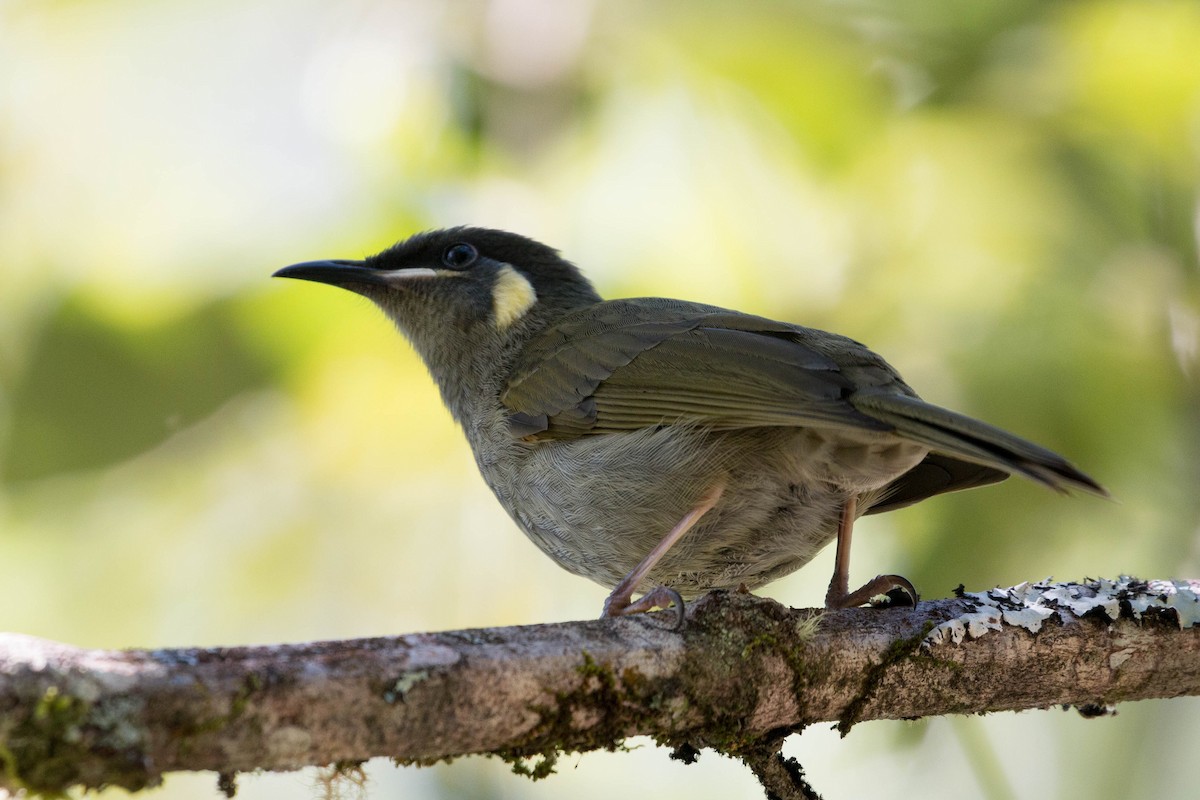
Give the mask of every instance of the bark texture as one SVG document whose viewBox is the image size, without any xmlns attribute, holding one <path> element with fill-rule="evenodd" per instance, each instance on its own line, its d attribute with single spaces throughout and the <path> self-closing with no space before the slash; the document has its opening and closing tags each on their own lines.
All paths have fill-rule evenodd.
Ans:
<svg viewBox="0 0 1200 800">
<path fill-rule="evenodd" d="M 476 752 L 498 755 L 537 775 L 550 771 L 558 752 L 616 748 L 628 736 L 647 733 L 685 759 L 707 746 L 744 759 L 774 795 L 788 796 L 783 787 L 803 784 L 798 767 L 777 757 L 784 736 L 814 722 L 836 721 L 844 734 L 858 721 L 1065 705 L 1104 706 L 1127 700 L 1200 694 L 1200 582 L 1120 580 L 1078 584 L 1033 584 L 920 604 L 908 609 L 795 610 L 748 595 L 716 593 L 691 604 L 683 631 L 669 630 L 671 615 L 263 647 L 109 651 L 86 650 L 21 635 L 0 635 L 0 788 L 55 792 L 75 786 L 145 789 L 173 770 L 213 770 L 227 777 L 246 770 L 289 770 L 308 765 L 353 765 L 378 755 L 418 764 Z"/>
</svg>

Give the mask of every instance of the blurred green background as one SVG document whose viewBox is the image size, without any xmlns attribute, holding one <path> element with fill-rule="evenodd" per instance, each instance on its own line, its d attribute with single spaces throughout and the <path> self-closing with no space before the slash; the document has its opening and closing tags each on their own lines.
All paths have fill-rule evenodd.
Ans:
<svg viewBox="0 0 1200 800">
<path fill-rule="evenodd" d="M 1161 2 L 970 1 L 710 2 L 183 0 L 5 1 L 0 10 L 0 627 L 93 647 L 208 645 L 332 638 L 595 617 L 606 591 L 558 569 L 519 534 L 489 495 L 420 363 L 374 308 L 352 294 L 267 277 L 278 266 L 319 257 L 363 257 L 419 229 L 465 223 L 513 229 L 560 247 L 610 296 L 675 295 L 840 331 L 881 351 L 927 399 L 981 417 L 1065 453 L 1112 489 L 1116 502 L 1059 497 L 1018 479 L 863 521 L 853 574 L 903 573 L 932 597 L 1047 576 L 1200 577 L 1200 274 L 1197 263 L 1197 180 L 1200 167 L 1200 4 Z M 1193 699 L 1123 705 L 1117 718 L 1087 721 L 1062 710 L 857 726 L 845 741 L 820 726 L 787 743 L 824 797 L 1121 797 L 1193 790 L 1200 703 Z M 759 792 L 746 769 L 710 753 L 688 768 L 649 745 L 629 754 L 565 758 L 557 776 L 535 785 L 482 758 L 422 770 L 371 764 L 370 798 L 753 797 Z M 314 772 L 242 778 L 240 798 L 307 798 L 316 793 Z M 820 604 L 833 556 L 763 591 L 790 605 Z M 215 798 L 215 775 L 172 776 L 157 798 Z"/>
</svg>

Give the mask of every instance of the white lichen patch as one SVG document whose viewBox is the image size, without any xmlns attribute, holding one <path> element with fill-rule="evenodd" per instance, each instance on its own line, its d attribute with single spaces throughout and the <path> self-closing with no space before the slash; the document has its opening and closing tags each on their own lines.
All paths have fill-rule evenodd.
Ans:
<svg viewBox="0 0 1200 800">
<path fill-rule="evenodd" d="M 1138 620 L 1149 608 L 1169 608 L 1175 611 L 1180 629 L 1190 628 L 1200 623 L 1200 580 L 1183 581 L 1151 580 L 1145 583 L 1145 591 L 1135 597 L 1129 598 L 1134 615 Z"/>
<path fill-rule="evenodd" d="M 924 641 L 924 646 L 952 642 L 956 644 L 961 643 L 964 639 L 981 637 L 987 630 L 1000 630 L 1001 614 L 994 610 L 967 613 L 938 625 L 929 633 Z"/>
<path fill-rule="evenodd" d="M 105 731 L 105 746 L 120 749 L 140 747 L 144 744 L 145 730 L 135 722 L 143 711 L 145 704 L 143 699 L 135 697 L 110 697 L 106 702 L 93 708 L 90 718 L 90 724 Z"/>
<path fill-rule="evenodd" d="M 1032 606 L 1016 610 L 1004 609 L 1001 614 L 1005 624 L 1022 627 L 1034 633 L 1038 632 L 1046 619 L 1055 613 L 1053 610 L 1042 607 Z"/>
<path fill-rule="evenodd" d="M 385 702 L 394 703 L 403 701 L 408 692 L 418 685 L 431 677 L 432 673 L 427 669 L 416 670 L 404 672 L 384 694 Z"/>
<path fill-rule="evenodd" d="M 1114 591 L 1115 582 L 1102 579 L 1088 584 L 1059 584 L 1045 589 L 1041 597 L 1033 602 L 1049 602 L 1069 610 L 1076 616 L 1083 616 L 1097 609 L 1102 610 L 1110 619 L 1115 620 L 1120 617 L 1120 600 L 1118 593 Z"/>
<path fill-rule="evenodd" d="M 1047 619 L 1056 614 L 1064 621 L 1099 611 L 1112 620 L 1118 619 L 1124 607 L 1138 622 L 1149 609 L 1173 610 L 1180 629 L 1200 624 L 1200 581 L 1143 581 L 1123 575 L 1117 580 L 1102 579 L 1076 583 L 1055 583 L 1049 580 L 974 593 L 964 593 L 962 597 L 970 601 L 971 608 L 963 614 L 936 626 L 925 639 L 924 647 L 951 642 L 960 643 L 967 638 L 978 638 L 990 630 L 1001 630 L 1001 622 L 1037 633 Z"/>
</svg>

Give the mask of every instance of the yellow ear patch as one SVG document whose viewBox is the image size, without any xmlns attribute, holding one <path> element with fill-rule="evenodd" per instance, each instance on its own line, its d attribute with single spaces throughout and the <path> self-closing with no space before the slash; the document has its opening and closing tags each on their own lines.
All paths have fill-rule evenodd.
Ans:
<svg viewBox="0 0 1200 800">
<path fill-rule="evenodd" d="M 537 302 L 536 292 L 528 280 L 507 263 L 498 272 L 493 290 L 493 309 L 496 327 L 503 330 L 519 319 Z"/>
</svg>

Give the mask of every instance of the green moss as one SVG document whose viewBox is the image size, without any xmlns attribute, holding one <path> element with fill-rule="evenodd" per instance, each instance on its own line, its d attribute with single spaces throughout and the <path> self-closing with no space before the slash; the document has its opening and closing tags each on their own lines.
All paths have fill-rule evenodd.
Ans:
<svg viewBox="0 0 1200 800">
<path fill-rule="evenodd" d="M 124 761 L 131 765 L 123 771 L 110 766 L 118 761 L 112 758 L 104 776 L 105 782 L 135 791 L 146 787 L 152 782 L 136 753 L 137 736 L 131 736 L 129 728 L 112 721 L 106 709 L 55 686 L 49 686 L 25 718 L 8 720 L 0 747 L 0 768 L 3 772 L 3 786 L 43 797 L 61 797 L 67 789 L 82 782 L 84 765 L 92 761 L 92 750 L 100 748 L 131 752 L 131 757 Z"/>
<path fill-rule="evenodd" d="M 858 693 L 847 706 L 837 726 L 840 736 L 845 737 L 853 726 L 858 722 L 866 705 L 875 695 L 881 683 L 893 665 L 909 659 L 917 653 L 926 637 L 935 625 L 932 621 L 927 621 L 922 628 L 910 637 L 894 640 L 882 654 L 879 662 L 872 665 L 865 673 Z"/>
<path fill-rule="evenodd" d="M 701 607 L 692 618 L 688 634 L 702 637 L 703 643 L 690 642 L 692 650 L 713 654 L 702 663 L 685 663 L 682 677 L 691 707 L 701 713 L 703 735 L 692 735 L 686 732 L 661 738 L 660 743 L 677 749 L 682 745 L 709 747 L 734 757 L 761 752 L 765 737 L 746 735 L 744 721 L 755 711 L 759 698 L 759 686 L 776 671 L 770 659 L 782 659 L 791 675 L 793 692 L 800 710 L 805 707 L 805 689 L 816 677 L 829 669 L 821 660 L 812 658 L 807 646 L 817 626 L 819 617 L 797 622 L 792 611 L 776 603 L 736 594 L 718 597 Z M 726 665 L 727 672 L 713 672 L 714 665 Z M 779 733 L 773 732 L 768 738 L 774 739 Z"/>
<path fill-rule="evenodd" d="M 540 716 L 539 723 L 511 747 L 499 751 L 495 754 L 511 765 L 514 773 L 538 780 L 553 774 L 560 752 L 567 750 L 577 752 L 601 749 L 612 751 L 622 749 L 626 732 L 640 715 L 632 708 L 632 719 L 627 718 L 626 712 L 631 710 L 626 701 L 629 693 L 637 694 L 637 687 L 645 687 L 648 683 L 637 669 L 627 669 L 619 677 L 608 663 L 598 663 L 587 650 L 581 652 L 582 661 L 575 669 L 581 678 L 578 686 L 569 691 L 554 693 L 554 703 L 546 706 L 538 705 L 531 709 Z M 600 720 L 582 732 L 576 727 L 575 719 L 585 713 Z M 586 742 L 579 742 L 581 733 L 585 733 Z"/>
<path fill-rule="evenodd" d="M 509 763 L 514 774 L 520 775 L 535 781 L 543 779 L 554 773 L 558 758 L 558 749 L 527 757 L 521 757 L 506 753 L 499 754 L 502 759 Z"/>
<path fill-rule="evenodd" d="M 797 622 L 792 612 L 781 605 L 738 594 L 723 594 L 702 602 L 692 615 L 684 632 L 690 652 L 707 653 L 708 658 L 684 660 L 676 676 L 652 680 L 633 667 L 618 671 L 584 651 L 576 670 L 580 682 L 570 690 L 553 692 L 554 702 L 533 707 L 539 722 L 515 744 L 500 754 L 518 773 L 537 780 L 552 773 L 562 751 L 619 750 L 630 730 L 669 729 L 655 740 L 690 762 L 704 746 L 735 757 L 760 753 L 791 730 L 771 732 L 768 736 L 746 734 L 744 722 L 757 707 L 761 683 L 776 672 L 781 659 L 790 671 L 797 701 L 803 709 L 806 687 L 829 669 L 829 665 L 811 657 L 806 646 L 817 626 L 816 617 Z"/>
<path fill-rule="evenodd" d="M 62 691 L 56 686 L 49 686 L 27 717 L 11 727 L 0 753 L 7 784 L 46 796 L 58 796 L 76 779 L 81 737 L 80 726 L 86 719 L 89 704 Z"/>
<path fill-rule="evenodd" d="M 176 732 L 178 738 L 180 751 L 186 754 L 190 750 L 194 738 L 220 731 L 243 716 L 253 696 L 265 686 L 263 677 L 251 672 L 243 679 L 242 684 L 231 700 L 228 712 L 182 724 Z"/>
<path fill-rule="evenodd" d="M 432 674 L 428 668 L 414 671 L 406 671 L 387 688 L 383 691 L 382 696 L 386 703 L 393 704 L 403 702 L 408 692 L 417 685 L 430 678 Z"/>
<path fill-rule="evenodd" d="M 228 717 L 229 721 L 239 718 L 244 712 L 252 696 L 263 688 L 263 679 L 255 673 L 250 673 L 246 677 L 231 703 L 231 708 Z"/>
</svg>

